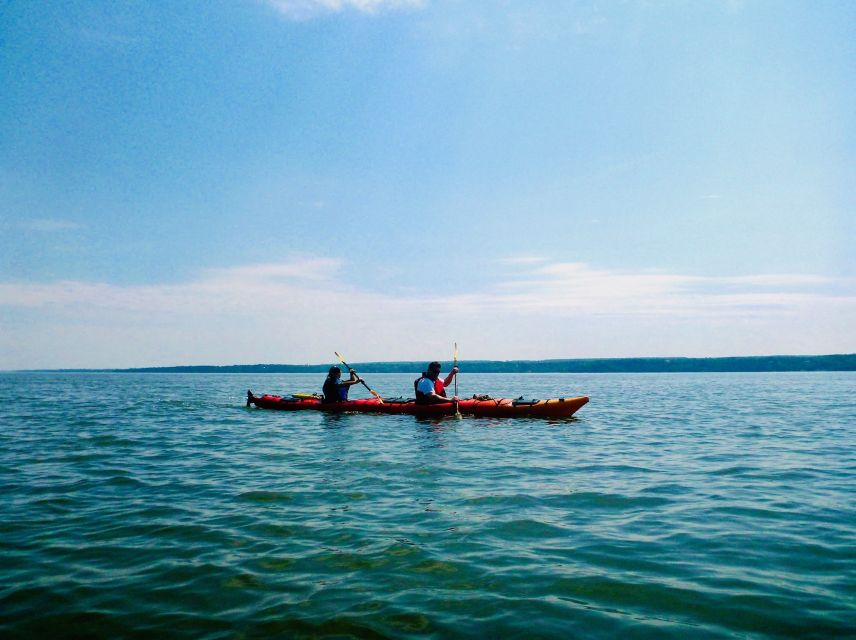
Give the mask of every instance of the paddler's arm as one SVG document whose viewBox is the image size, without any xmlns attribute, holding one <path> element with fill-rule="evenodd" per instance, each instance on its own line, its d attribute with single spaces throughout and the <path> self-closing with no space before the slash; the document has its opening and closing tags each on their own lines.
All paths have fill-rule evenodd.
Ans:
<svg viewBox="0 0 856 640">
<path fill-rule="evenodd" d="M 455 376 L 459 370 L 458 367 L 453 367 L 453 368 L 448 375 L 444 380 L 444 386 L 448 387 L 452 382 Z"/>
<path fill-rule="evenodd" d="M 363 380 L 356 375 L 356 371 L 354 369 L 350 369 L 350 379 L 339 384 L 346 386 L 351 386 L 355 384 L 361 383 Z"/>
<path fill-rule="evenodd" d="M 430 398 L 429 402 L 434 404 L 447 403 L 451 403 L 455 401 L 459 401 L 459 397 L 455 396 L 451 398 L 445 397 L 435 393 L 431 393 L 428 397 Z"/>
</svg>

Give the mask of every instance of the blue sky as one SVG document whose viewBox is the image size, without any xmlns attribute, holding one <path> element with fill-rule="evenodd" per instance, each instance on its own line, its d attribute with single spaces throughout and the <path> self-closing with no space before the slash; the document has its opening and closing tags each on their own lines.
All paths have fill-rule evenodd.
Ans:
<svg viewBox="0 0 856 640">
<path fill-rule="evenodd" d="M 336 348 L 355 360 L 441 359 L 456 339 L 464 358 L 538 358 L 855 352 L 856 348 L 856 175 L 855 4 L 848 2 L 463 2 L 432 0 L 238 0 L 177 3 L 125 2 L 28 3 L 13 0 L 0 7 L 0 368 L 95 367 L 252 362 L 327 362 Z"/>
</svg>

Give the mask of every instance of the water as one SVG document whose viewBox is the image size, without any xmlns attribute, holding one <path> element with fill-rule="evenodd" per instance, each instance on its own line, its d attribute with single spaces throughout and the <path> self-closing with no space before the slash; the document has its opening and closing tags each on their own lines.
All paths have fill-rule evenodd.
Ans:
<svg viewBox="0 0 856 640">
<path fill-rule="evenodd" d="M 665 638 L 856 637 L 856 376 L 852 373 L 800 374 L 462 375 L 461 393 L 526 396 L 591 395 L 592 401 L 571 420 L 417 419 L 413 417 L 270 412 L 243 408 L 246 388 L 259 392 L 314 391 L 320 376 L 5 374 L 0 384 L 0 637 L 215 638 L 297 637 L 496 638 L 638 637 Z M 414 376 L 373 375 L 369 382 L 389 395 L 405 394 Z"/>
</svg>

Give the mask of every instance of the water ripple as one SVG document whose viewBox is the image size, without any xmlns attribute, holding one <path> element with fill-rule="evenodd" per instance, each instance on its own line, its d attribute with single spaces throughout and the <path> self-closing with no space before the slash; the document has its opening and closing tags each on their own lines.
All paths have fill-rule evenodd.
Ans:
<svg viewBox="0 0 856 640">
<path fill-rule="evenodd" d="M 594 399 L 574 420 L 419 419 L 403 416 L 288 414 L 244 409 L 247 376 L 26 375 L 0 375 L 0 631 L 3 637 L 344 637 L 367 638 L 482 637 L 541 638 L 594 637 L 846 637 L 856 626 L 856 407 L 852 402 L 855 374 L 784 374 L 468 376 L 475 391 L 544 397 L 585 393 Z M 271 391 L 315 388 L 315 377 L 282 375 L 250 381 Z M 376 376 L 380 389 L 407 389 L 409 376 Z"/>
</svg>

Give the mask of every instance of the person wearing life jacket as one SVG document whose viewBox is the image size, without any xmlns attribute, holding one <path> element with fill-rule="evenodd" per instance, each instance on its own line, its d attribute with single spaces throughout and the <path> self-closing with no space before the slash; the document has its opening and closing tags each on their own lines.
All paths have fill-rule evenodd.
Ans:
<svg viewBox="0 0 856 640">
<path fill-rule="evenodd" d="M 330 403 L 343 402 L 348 400 L 349 387 L 355 384 L 362 382 L 362 378 L 358 378 L 354 369 L 350 369 L 350 379 L 343 382 L 341 379 L 341 370 L 337 365 L 330 368 L 327 378 L 322 387 L 324 403 Z"/>
<path fill-rule="evenodd" d="M 445 389 L 453 380 L 458 371 L 458 367 L 454 367 L 444 380 L 440 380 L 441 364 L 435 361 L 428 364 L 428 370 L 423 373 L 421 377 L 414 381 L 414 388 L 417 404 L 424 404 L 448 403 L 458 399 L 457 397 L 451 398 L 447 397 Z"/>
</svg>

